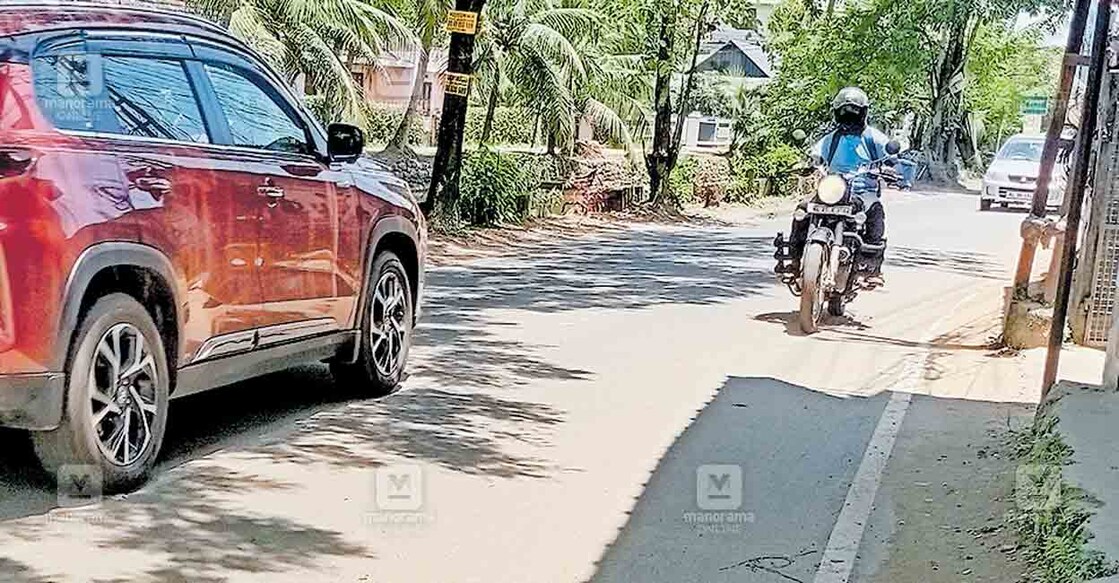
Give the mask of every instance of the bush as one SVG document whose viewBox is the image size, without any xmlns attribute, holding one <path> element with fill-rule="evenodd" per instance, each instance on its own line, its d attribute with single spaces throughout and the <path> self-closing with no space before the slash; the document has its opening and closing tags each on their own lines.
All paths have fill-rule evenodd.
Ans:
<svg viewBox="0 0 1119 583">
<path fill-rule="evenodd" d="M 366 114 L 367 120 L 365 129 L 368 142 L 374 144 L 387 144 L 394 136 L 404 116 L 404 109 L 377 104 L 369 104 Z M 410 142 L 414 145 L 425 144 L 430 141 L 422 117 L 416 116 L 411 125 L 409 134 Z"/>
<path fill-rule="evenodd" d="M 695 156 L 688 156 L 680 159 L 669 176 L 670 191 L 673 202 L 678 206 L 693 202 L 695 198 L 695 179 L 699 168 L 699 164 Z"/>
<path fill-rule="evenodd" d="M 763 178 L 771 181 L 770 196 L 785 196 L 791 193 L 795 182 L 789 174 L 793 167 L 803 159 L 803 155 L 797 148 L 781 143 L 758 152 L 740 153 L 732 160 L 732 176 L 729 194 L 731 199 L 741 201 L 747 200 L 758 193 L 758 181 Z"/>
<path fill-rule="evenodd" d="M 535 118 L 522 108 L 510 107 L 496 107 L 491 137 L 491 142 L 497 144 L 528 144 L 532 142 Z M 467 142 L 480 142 L 486 111 L 486 107 L 473 107 L 468 110 L 465 134 Z"/>
<path fill-rule="evenodd" d="M 484 147 L 466 154 L 463 164 L 460 189 L 461 195 L 458 205 L 458 215 L 467 223 L 473 226 L 491 226 L 501 223 L 522 222 L 528 214 L 530 196 L 539 183 L 537 166 L 532 164 L 526 164 L 517 156 L 501 153 Z"/>
</svg>

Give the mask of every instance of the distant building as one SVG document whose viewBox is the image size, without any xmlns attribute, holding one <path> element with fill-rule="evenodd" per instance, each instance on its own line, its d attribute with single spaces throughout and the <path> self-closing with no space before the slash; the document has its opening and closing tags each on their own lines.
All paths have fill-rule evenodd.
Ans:
<svg viewBox="0 0 1119 583">
<path fill-rule="evenodd" d="M 416 77 L 419 51 L 399 56 L 388 55 L 376 64 L 364 62 L 355 62 L 350 64 L 350 69 L 358 86 L 362 88 L 368 101 L 390 107 L 404 109 L 409 102 Z M 418 113 L 423 116 L 435 115 L 443 109 L 444 87 L 442 77 L 447 67 L 447 51 L 443 49 L 434 49 L 428 62 L 427 69 L 423 72 L 424 81 Z"/>
<path fill-rule="evenodd" d="M 760 85 L 768 82 L 773 77 L 773 68 L 769 56 L 762 47 L 762 36 L 754 31 L 720 27 L 711 34 L 710 38 L 701 44 L 696 67 L 697 72 L 707 72 L 712 71 L 722 73 L 733 81 L 737 81 L 750 85 Z"/>
</svg>

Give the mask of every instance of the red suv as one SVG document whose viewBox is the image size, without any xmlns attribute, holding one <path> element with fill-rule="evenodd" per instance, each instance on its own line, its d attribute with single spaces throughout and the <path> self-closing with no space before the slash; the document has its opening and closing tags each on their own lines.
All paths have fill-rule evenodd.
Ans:
<svg viewBox="0 0 1119 583">
<path fill-rule="evenodd" d="M 363 156 L 364 137 L 358 128 L 337 124 L 324 131 L 274 71 L 248 48 L 216 26 L 187 15 L 141 9 L 3 3 L 0 7 L 0 426 L 32 430 L 36 451 L 49 472 L 70 464 L 99 467 L 107 490 L 128 489 L 143 481 L 158 455 L 166 426 L 169 400 L 310 361 L 328 361 L 337 376 L 382 395 L 394 389 L 402 378 L 423 285 L 426 234 L 421 213 L 406 184 Z"/>
</svg>

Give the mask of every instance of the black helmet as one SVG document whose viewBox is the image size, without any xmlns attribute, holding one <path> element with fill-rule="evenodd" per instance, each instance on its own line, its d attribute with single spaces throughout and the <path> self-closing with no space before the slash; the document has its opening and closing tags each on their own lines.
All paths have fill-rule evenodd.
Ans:
<svg viewBox="0 0 1119 583">
<path fill-rule="evenodd" d="M 860 130 L 865 127 L 870 105 L 870 100 L 866 93 L 858 87 L 848 87 L 843 89 L 837 94 L 832 103 L 832 108 L 835 121 L 841 125 Z"/>
</svg>

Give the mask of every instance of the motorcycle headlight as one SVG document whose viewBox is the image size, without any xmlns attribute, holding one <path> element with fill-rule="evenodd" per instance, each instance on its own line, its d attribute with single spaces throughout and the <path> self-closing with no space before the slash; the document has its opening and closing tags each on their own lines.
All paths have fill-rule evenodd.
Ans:
<svg viewBox="0 0 1119 583">
<path fill-rule="evenodd" d="M 833 175 L 822 179 L 817 188 L 817 197 L 823 204 L 837 204 L 842 200 L 846 192 L 846 182 L 842 177 Z"/>
</svg>

